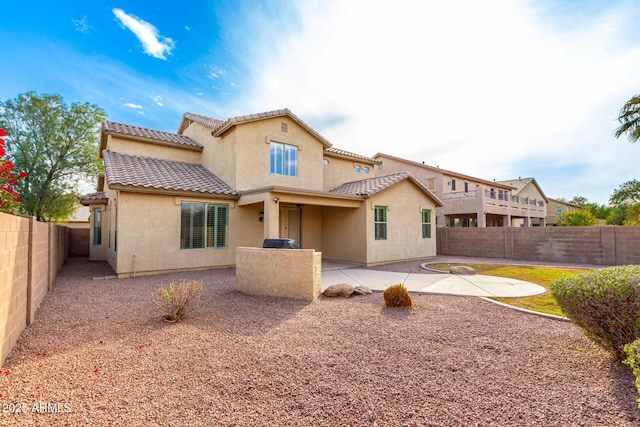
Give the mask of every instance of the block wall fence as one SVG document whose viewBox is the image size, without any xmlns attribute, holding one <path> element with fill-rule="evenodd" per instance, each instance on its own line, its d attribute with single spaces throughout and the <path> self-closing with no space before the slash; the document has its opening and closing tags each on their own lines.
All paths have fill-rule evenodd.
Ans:
<svg viewBox="0 0 640 427">
<path fill-rule="evenodd" d="M 21 217 L 0 213 L 0 365 L 1 367 L 25 327 L 34 321 L 36 312 L 47 292 L 51 289 L 57 274 L 66 260 L 68 251 L 69 229 L 64 225 L 37 222 L 34 217 Z"/>
<path fill-rule="evenodd" d="M 530 261 L 586 264 L 606 266 L 640 264 L 640 227 L 616 226 L 603 226 L 599 227 L 531 227 L 455 228 L 447 227 L 437 228 L 437 255 L 445 255 L 498 258 Z"/>
</svg>

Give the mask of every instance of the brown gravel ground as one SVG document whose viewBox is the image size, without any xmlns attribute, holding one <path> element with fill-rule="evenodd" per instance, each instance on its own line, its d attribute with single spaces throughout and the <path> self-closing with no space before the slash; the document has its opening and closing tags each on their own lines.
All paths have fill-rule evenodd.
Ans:
<svg viewBox="0 0 640 427">
<path fill-rule="evenodd" d="M 234 269 L 224 269 L 113 280 L 90 280 L 112 273 L 106 264 L 71 258 L 65 266 L 37 314 L 35 323 L 27 328 L 3 366 L 0 377 L 0 425 L 235 426 L 638 426 L 640 417 L 631 371 L 591 344 L 573 324 L 526 314 L 469 297 L 414 295 L 415 309 L 385 309 L 381 294 L 331 299 L 322 297 L 314 302 L 242 295 L 234 290 Z M 181 279 L 202 279 L 205 284 L 202 304 L 194 315 L 177 324 L 162 322 L 150 305 L 150 294 L 162 284 Z M 59 403 L 58 412 L 33 412 L 33 403 Z M 27 413 L 15 413 L 16 404 L 25 405 Z"/>
</svg>

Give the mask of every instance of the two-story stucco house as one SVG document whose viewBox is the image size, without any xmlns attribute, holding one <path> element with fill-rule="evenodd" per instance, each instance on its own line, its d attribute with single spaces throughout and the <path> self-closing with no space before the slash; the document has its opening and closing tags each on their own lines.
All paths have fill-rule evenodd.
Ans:
<svg viewBox="0 0 640 427">
<path fill-rule="evenodd" d="M 401 171 L 407 171 L 444 203 L 436 209 L 436 225 L 442 227 L 498 227 L 544 225 L 546 211 L 545 204 L 547 200 L 540 188 L 533 178 L 496 182 L 470 176 L 379 152 L 372 158 L 380 163 L 379 173 L 395 173 Z"/>
<path fill-rule="evenodd" d="M 546 226 L 556 226 L 559 221 L 560 215 L 567 213 L 572 213 L 585 208 L 579 205 L 552 198 L 548 198 L 549 202 L 547 205 L 547 209 Z"/>
<path fill-rule="evenodd" d="M 292 238 L 302 247 L 322 252 L 323 259 L 365 265 L 436 256 L 434 210 L 443 203 L 407 171 L 379 173 L 377 160 L 335 148 L 327 140 L 290 111 L 285 109 L 252 115 L 234 117 L 224 121 L 189 113 L 184 114 L 176 134 L 107 121 L 103 123 L 100 149 L 106 172 L 99 179 L 98 192 L 82 196 L 80 201 L 91 208 L 90 260 L 107 260 L 119 277 L 174 271 L 235 265 L 237 246 L 261 247 L 266 238 Z"/>
</svg>

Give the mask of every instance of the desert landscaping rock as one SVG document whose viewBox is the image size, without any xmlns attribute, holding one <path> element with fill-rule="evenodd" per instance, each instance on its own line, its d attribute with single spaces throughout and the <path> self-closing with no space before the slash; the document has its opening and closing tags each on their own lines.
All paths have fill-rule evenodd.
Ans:
<svg viewBox="0 0 640 427">
<path fill-rule="evenodd" d="M 451 297 L 439 295 L 412 295 L 416 306 L 410 310 L 386 310 L 380 293 L 351 298 L 320 298 L 312 302 L 297 299 L 249 296 L 234 291 L 235 269 L 218 269 L 94 282 L 91 278 L 112 274 L 105 263 L 69 260 L 44 300 L 34 322 L 27 328 L 2 367 L 0 390 L 2 404 L 43 402 L 69 404 L 70 412 L 0 413 L 0 425 L 7 426 L 265 426 L 639 426 L 640 420 L 634 378 L 628 367 L 614 361 L 608 354 L 593 346 L 573 324 L 521 313 L 471 297 Z M 151 306 L 151 294 L 161 285 L 174 280 L 203 280 L 204 288 L 200 309 L 179 323 L 166 324 Z"/>
<path fill-rule="evenodd" d="M 454 266 L 450 267 L 450 273 L 460 275 L 475 275 L 475 271 L 472 267 L 464 266 Z"/>
<path fill-rule="evenodd" d="M 353 295 L 364 295 L 371 294 L 374 292 L 368 287 L 363 285 L 359 285 L 359 286 L 354 287 Z"/>
<path fill-rule="evenodd" d="M 335 284 L 328 287 L 323 291 L 323 295 L 327 297 L 342 297 L 349 298 L 354 292 L 354 287 L 344 283 L 339 284 Z"/>
</svg>

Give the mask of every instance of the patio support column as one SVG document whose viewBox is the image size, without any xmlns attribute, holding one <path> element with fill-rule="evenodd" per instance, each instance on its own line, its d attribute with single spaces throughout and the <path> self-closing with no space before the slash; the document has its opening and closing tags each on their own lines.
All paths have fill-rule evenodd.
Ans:
<svg viewBox="0 0 640 427">
<path fill-rule="evenodd" d="M 264 201 L 264 218 L 263 222 L 264 236 L 265 239 L 270 239 L 279 238 L 280 231 L 279 227 L 280 223 L 279 216 L 279 199 L 276 197 L 274 197 L 269 193 Z M 277 202 L 273 199 L 278 199 L 278 202 Z"/>
<path fill-rule="evenodd" d="M 479 210 L 478 210 L 476 214 L 477 220 L 477 227 L 486 227 L 486 213 L 481 209 Z"/>
</svg>

